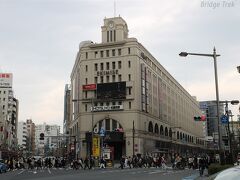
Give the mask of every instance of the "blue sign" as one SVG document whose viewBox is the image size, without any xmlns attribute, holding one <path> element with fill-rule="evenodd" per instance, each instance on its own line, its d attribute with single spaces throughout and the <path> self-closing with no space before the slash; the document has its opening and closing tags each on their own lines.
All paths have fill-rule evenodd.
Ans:
<svg viewBox="0 0 240 180">
<path fill-rule="evenodd" d="M 105 136 L 105 129 L 102 127 L 100 130 L 100 136 Z"/>
<path fill-rule="evenodd" d="M 221 118 L 222 125 L 223 124 L 227 124 L 228 122 L 228 117 L 226 115 L 222 115 Z"/>
</svg>

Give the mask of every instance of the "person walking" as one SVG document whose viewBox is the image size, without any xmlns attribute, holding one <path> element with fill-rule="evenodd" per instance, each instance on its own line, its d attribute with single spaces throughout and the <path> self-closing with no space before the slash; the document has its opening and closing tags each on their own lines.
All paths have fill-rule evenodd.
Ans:
<svg viewBox="0 0 240 180">
<path fill-rule="evenodd" d="M 206 167 L 206 162 L 204 157 L 201 157 L 199 160 L 199 170 L 200 176 L 203 176 L 204 170 Z"/>
<path fill-rule="evenodd" d="M 89 160 L 87 156 L 84 161 L 84 171 L 86 168 L 90 169 L 89 164 Z"/>
<path fill-rule="evenodd" d="M 101 156 L 100 163 L 100 168 L 106 169 L 105 168 L 105 159 L 102 157 Z"/>
</svg>

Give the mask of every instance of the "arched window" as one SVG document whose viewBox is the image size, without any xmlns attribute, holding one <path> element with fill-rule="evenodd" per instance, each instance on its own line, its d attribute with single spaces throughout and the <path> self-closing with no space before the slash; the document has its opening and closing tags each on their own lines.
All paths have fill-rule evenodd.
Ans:
<svg viewBox="0 0 240 180">
<path fill-rule="evenodd" d="M 177 131 L 177 139 L 179 139 L 179 131 Z"/>
<path fill-rule="evenodd" d="M 156 122 L 154 129 L 154 133 L 159 134 L 159 128 L 157 123 Z"/>
<path fill-rule="evenodd" d="M 162 124 L 160 127 L 160 135 L 164 135 L 164 130 Z"/>
<path fill-rule="evenodd" d="M 168 136 L 168 129 L 169 128 L 165 127 L 165 136 Z"/>
<path fill-rule="evenodd" d="M 148 130 L 149 132 L 153 132 L 153 125 L 151 121 L 150 121 L 148 126 Z"/>
<path fill-rule="evenodd" d="M 182 132 L 180 132 L 180 140 L 182 140 Z"/>
<path fill-rule="evenodd" d="M 172 137 L 172 131 L 170 127 L 169 132 L 169 137 Z"/>
</svg>

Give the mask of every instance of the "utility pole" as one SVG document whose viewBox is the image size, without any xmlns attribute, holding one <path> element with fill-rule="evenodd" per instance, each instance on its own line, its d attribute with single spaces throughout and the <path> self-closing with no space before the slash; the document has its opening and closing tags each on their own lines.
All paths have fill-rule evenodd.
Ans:
<svg viewBox="0 0 240 180">
<path fill-rule="evenodd" d="M 133 150 L 133 157 L 135 154 L 135 128 L 134 119 L 133 122 L 133 130 L 132 131 L 133 135 L 132 133 L 133 139 L 133 148 L 132 146 Z"/>
</svg>

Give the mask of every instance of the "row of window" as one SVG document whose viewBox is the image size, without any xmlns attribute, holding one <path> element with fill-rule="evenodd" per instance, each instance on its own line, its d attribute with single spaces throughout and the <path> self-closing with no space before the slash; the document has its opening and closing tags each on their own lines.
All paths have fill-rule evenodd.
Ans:
<svg viewBox="0 0 240 180">
<path fill-rule="evenodd" d="M 109 50 L 105 50 L 97 51 L 94 52 L 94 56 L 95 58 L 99 58 L 110 57 L 110 53 L 111 53 L 111 57 L 115 57 L 116 55 L 121 56 L 122 54 L 122 49 L 113 49 Z M 131 48 L 129 46 L 128 50 L 128 54 L 132 53 L 131 52 Z M 86 52 L 85 55 L 86 59 L 88 59 L 88 52 Z"/>
<path fill-rule="evenodd" d="M 94 77 L 94 83 L 96 84 L 100 83 L 104 83 L 107 82 L 105 83 L 114 82 L 121 82 L 122 80 L 122 75 L 120 74 L 118 75 L 114 75 L 108 76 L 110 75 L 104 77 L 104 76 L 97 77 L 99 76 Z M 133 80 L 131 78 L 131 74 L 128 74 L 128 81 L 129 81 Z M 88 78 L 85 78 L 85 84 L 88 84 Z M 110 79 L 111 76 L 111 81 Z"/>
<path fill-rule="evenodd" d="M 1 93 L 6 94 L 6 91 L 0 91 L 0 94 L 3 94 Z"/>
<path fill-rule="evenodd" d="M 169 131 L 167 127 L 165 127 L 165 131 L 162 125 L 161 124 L 160 129 L 159 131 L 159 127 L 157 123 L 155 125 L 153 129 L 153 123 L 150 121 L 148 125 L 148 132 L 154 133 L 167 136 L 172 137 L 172 133 L 173 133 L 170 127 Z M 194 141 L 194 140 L 193 136 L 188 135 L 181 132 L 177 131 L 177 139 L 180 140 L 186 140 L 184 141 L 193 143 Z M 196 138 L 196 144 L 202 144 L 203 146 L 204 142 L 204 141 L 200 139 Z"/>
<path fill-rule="evenodd" d="M 5 101 L 7 99 L 5 98 L 1 99 L 0 97 L 0 101 Z"/>
<path fill-rule="evenodd" d="M 110 66 L 110 62 L 106 62 L 105 65 L 105 69 L 104 67 L 104 63 L 100 63 L 100 65 L 97 63 L 94 64 L 94 69 L 95 71 L 104 70 L 104 69 L 108 70 L 112 69 L 112 70 L 116 69 L 116 62 L 112 62 L 111 65 L 111 69 Z M 118 69 L 121 69 L 122 67 L 122 61 L 118 61 L 117 63 L 118 67 Z M 131 68 L 131 61 L 128 61 L 128 68 Z M 88 72 L 88 65 L 85 65 L 85 71 Z"/>
<path fill-rule="evenodd" d="M 107 31 L 107 42 L 117 41 L 116 40 L 116 30 L 109 30 L 111 31 Z"/>
</svg>

